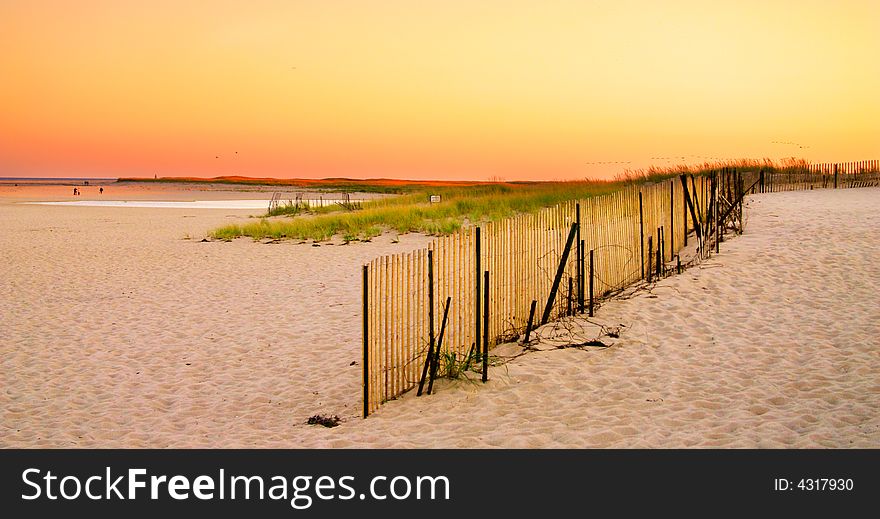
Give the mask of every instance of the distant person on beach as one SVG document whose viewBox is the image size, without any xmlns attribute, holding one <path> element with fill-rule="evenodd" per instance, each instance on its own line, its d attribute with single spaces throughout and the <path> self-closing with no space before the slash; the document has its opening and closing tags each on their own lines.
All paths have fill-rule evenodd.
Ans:
<svg viewBox="0 0 880 519">
<path fill-rule="evenodd" d="M 99 194 L 103 194 L 103 187 L 102 187 L 100 188 L 99 189 Z"/>
<path fill-rule="evenodd" d="M 73 189 L 73 194 L 74 196 L 78 195 L 78 190 L 75 186 Z"/>
</svg>

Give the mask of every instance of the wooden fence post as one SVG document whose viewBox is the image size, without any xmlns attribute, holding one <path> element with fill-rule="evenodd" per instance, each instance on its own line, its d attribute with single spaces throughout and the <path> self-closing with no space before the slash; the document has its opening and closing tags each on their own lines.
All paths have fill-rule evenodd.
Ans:
<svg viewBox="0 0 880 519">
<path fill-rule="evenodd" d="M 695 196 L 694 200 L 701 223 L 701 229 L 704 233 L 700 240 L 700 247 L 705 248 L 705 241 L 708 241 L 708 236 L 709 232 L 707 220 L 708 204 L 707 188 L 708 184 L 705 175 L 701 175 L 701 190 L 702 192 L 700 197 Z M 695 194 L 697 191 L 695 177 L 691 174 L 692 189 Z"/>
<path fill-rule="evenodd" d="M 569 234 L 554 280 L 541 320 L 541 325 L 546 324 L 549 320 L 553 304 L 561 281 L 576 232 L 576 224 L 572 224 Z"/>
<path fill-rule="evenodd" d="M 488 361 L 489 339 L 488 325 L 489 315 L 489 271 L 487 270 L 484 274 L 484 307 L 483 316 L 484 320 L 483 333 L 484 333 L 483 342 L 484 347 L 483 351 L 482 382 L 485 383 L 488 379 Z"/>
<path fill-rule="evenodd" d="M 714 204 L 713 206 L 714 216 L 714 220 L 716 235 L 716 253 L 720 253 L 720 244 L 722 237 L 722 224 L 717 220 L 720 215 L 719 206 L 719 187 L 717 181 L 714 186 L 713 197 Z"/>
<path fill-rule="evenodd" d="M 745 181 L 741 172 L 738 177 L 737 186 L 738 190 L 737 195 L 739 202 L 738 204 L 739 208 L 739 225 L 740 233 L 744 232 L 743 217 L 743 201 L 746 194 L 745 191 Z"/>
<path fill-rule="evenodd" d="M 477 359 L 480 359 L 481 345 L 481 302 L 480 300 L 482 291 L 481 288 L 481 278 L 482 274 L 481 265 L 481 229 L 478 225 L 475 230 L 475 348 Z"/>
<path fill-rule="evenodd" d="M 431 364 L 429 384 L 427 390 L 427 394 L 432 394 L 433 385 L 439 364 L 439 359 L 440 351 L 445 332 L 448 316 L 449 307 L 451 302 L 451 296 L 448 296 L 445 303 L 443 316 L 441 324 L 441 327 L 435 351 Z"/>
<path fill-rule="evenodd" d="M 434 322 L 433 265 L 433 250 L 429 248 L 428 253 L 428 307 L 429 347 L 418 389 L 417 396 L 421 396 L 428 371 L 433 359 L 434 351 Z"/>
<path fill-rule="evenodd" d="M 589 259 L 589 316 L 593 318 L 594 312 L 594 251 L 595 250 L 591 249 Z"/>
<path fill-rule="evenodd" d="M 652 260 L 652 238 L 650 235 L 647 239 L 648 256 L 647 283 L 651 283 L 652 279 L 652 275 L 651 274 L 652 270 L 651 266 Z"/>
<path fill-rule="evenodd" d="M 577 233 L 576 238 L 577 242 L 576 259 L 577 312 L 583 312 L 584 301 L 583 264 L 583 246 L 584 242 L 581 238 L 581 215 L 580 204 L 579 201 L 576 205 L 576 217 Z"/>
<path fill-rule="evenodd" d="M 659 281 L 660 278 L 660 267 L 663 263 L 663 229 L 657 226 L 657 255 L 654 259 L 657 263 L 655 273 Z"/>
<path fill-rule="evenodd" d="M 717 182 L 717 173 L 713 172 L 710 177 L 709 180 L 708 190 L 706 198 L 708 202 L 706 210 L 706 225 L 707 243 L 716 234 L 714 226 L 715 223 L 714 218 L 714 207 L 717 202 L 715 197 Z"/>
<path fill-rule="evenodd" d="M 682 184 L 686 207 L 689 209 L 696 234 L 699 240 L 701 236 L 701 229 L 699 221 L 697 217 L 697 208 L 695 207 L 695 203 L 689 192 L 686 175 L 682 174 L 680 178 Z M 685 220 L 685 229 L 687 233 L 687 225 Z M 643 268 L 643 277 L 644 275 L 644 266 Z M 694 191 L 694 195 L 696 195 L 695 190 Z"/>
<path fill-rule="evenodd" d="M 370 368 L 369 359 L 369 314 L 368 310 L 369 306 L 368 275 L 368 265 L 363 265 L 363 366 L 363 417 L 367 418 L 370 412 L 369 383 Z"/>
<path fill-rule="evenodd" d="M 580 255 L 578 269 L 578 282 L 577 293 L 578 297 L 577 306 L 577 313 L 584 313 L 585 297 L 586 297 L 585 290 L 585 257 L 586 253 L 585 244 L 585 240 L 580 240 Z"/>
<path fill-rule="evenodd" d="M 683 228 L 684 232 L 683 233 L 683 245 L 685 248 L 688 244 L 688 236 L 689 232 L 688 223 L 688 205 L 685 200 L 685 198 L 687 195 L 687 189 L 686 184 L 683 188 L 683 212 L 682 216 Z M 674 179 L 672 182 L 674 183 Z"/>
<path fill-rule="evenodd" d="M 669 182 L 670 184 L 670 226 L 669 245 L 670 255 L 674 254 L 674 211 L 674 195 L 675 187 L 674 180 Z"/>
<path fill-rule="evenodd" d="M 660 256 L 659 254 L 661 268 L 660 269 L 660 274 L 665 276 L 665 262 L 666 242 L 665 227 L 661 226 L 659 230 L 660 242 Z"/>
<path fill-rule="evenodd" d="M 570 317 L 573 313 L 573 296 L 574 284 L 573 279 L 570 275 L 568 278 L 568 287 L 567 302 L 566 315 Z"/>
<path fill-rule="evenodd" d="M 644 228 L 643 205 L 643 195 L 640 189 L 638 198 L 639 200 L 639 215 L 640 237 L 640 244 L 641 266 L 641 278 L 644 279 L 645 277 L 645 257 L 644 250 L 645 246 L 644 241 Z"/>
<path fill-rule="evenodd" d="M 537 301 L 533 299 L 531 303 L 529 317 L 525 333 L 524 341 L 523 341 L 525 345 L 528 345 L 531 331 L 532 329 L 533 323 L 536 307 Z"/>
</svg>

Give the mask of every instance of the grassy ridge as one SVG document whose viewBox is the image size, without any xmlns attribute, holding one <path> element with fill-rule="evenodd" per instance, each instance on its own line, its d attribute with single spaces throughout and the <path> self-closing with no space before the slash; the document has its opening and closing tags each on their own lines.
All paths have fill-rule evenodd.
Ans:
<svg viewBox="0 0 880 519">
<path fill-rule="evenodd" d="M 340 178 L 310 179 L 282 179 L 229 176 L 208 178 L 182 177 L 136 178 L 119 178 L 118 182 L 155 183 L 182 183 L 269 186 L 281 188 L 299 188 L 320 191 L 351 193 L 355 192 L 370 193 L 401 194 L 417 192 L 424 192 L 429 189 L 447 187 L 468 187 L 492 184 L 488 182 L 464 181 L 430 181 L 383 179 L 360 180 L 356 179 Z M 511 182 L 510 185 L 528 185 L 536 182 Z"/>
<path fill-rule="evenodd" d="M 400 196 L 371 201 L 354 211 L 345 211 L 339 207 L 324 207 L 301 215 L 302 209 L 283 206 L 268 216 L 288 215 L 288 218 L 264 218 L 244 225 L 232 224 L 210 232 L 212 238 L 225 240 L 246 236 L 256 239 L 270 238 L 279 239 L 285 238 L 322 241 L 339 235 L 345 240 L 366 240 L 379 235 L 386 230 L 393 230 L 399 233 L 418 232 L 434 235 L 450 234 L 458 231 L 465 222 L 475 223 L 500 220 L 522 213 L 532 213 L 568 200 L 592 197 L 612 192 L 627 184 L 661 181 L 682 173 L 703 174 L 722 167 L 736 167 L 743 170 L 762 168 L 768 171 L 780 171 L 803 168 L 807 163 L 803 161 L 792 161 L 781 164 L 768 160 L 740 160 L 726 163 L 626 171 L 613 181 L 588 180 L 569 182 L 511 183 L 476 183 L 467 186 L 453 185 L 422 186 Z M 430 194 L 439 194 L 443 202 L 431 204 L 428 199 Z"/>
<path fill-rule="evenodd" d="M 213 231 L 210 236 L 217 239 L 230 239 L 241 236 L 248 236 L 255 239 L 270 238 L 282 238 L 326 240 L 338 234 L 346 240 L 369 239 L 389 229 L 399 233 L 418 232 L 429 234 L 449 234 L 458 231 L 465 221 L 474 222 L 496 221 L 521 213 L 534 212 L 544 207 L 550 207 L 566 200 L 600 195 L 619 189 L 621 182 L 566 182 L 533 184 L 525 186 L 514 186 L 505 184 L 473 186 L 468 188 L 454 187 L 438 187 L 422 192 L 367 202 L 359 210 L 344 212 L 331 208 L 323 208 L 312 214 L 283 219 L 264 219 L 243 225 L 229 225 Z M 429 203 L 429 194 L 440 194 L 442 202 Z M 282 207 L 277 212 L 298 212 L 295 208 Z"/>
</svg>

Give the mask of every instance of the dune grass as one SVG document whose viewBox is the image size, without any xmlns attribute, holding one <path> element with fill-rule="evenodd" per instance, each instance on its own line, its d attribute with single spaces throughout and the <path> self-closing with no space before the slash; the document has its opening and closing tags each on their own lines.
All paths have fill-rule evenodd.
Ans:
<svg viewBox="0 0 880 519">
<path fill-rule="evenodd" d="M 305 179 L 285 179 L 226 176 L 208 178 L 186 177 L 133 178 L 125 177 L 118 178 L 117 182 L 171 184 L 212 184 L 242 186 L 268 186 L 280 188 L 295 188 L 313 190 L 319 192 L 352 193 L 404 194 L 418 192 L 423 192 L 427 189 L 438 186 L 454 186 L 465 187 L 488 184 L 492 182 L 470 181 L 441 181 L 421 180 L 405 181 L 389 179 L 362 180 L 343 178 Z M 535 182 L 516 182 L 523 184 L 529 184 Z"/>
<path fill-rule="evenodd" d="M 724 168 L 735 168 L 740 171 L 757 171 L 762 169 L 768 173 L 776 173 L 805 170 L 809 165 L 809 161 L 793 157 L 777 161 L 768 158 L 760 159 L 734 159 L 712 163 L 706 162 L 699 164 L 684 164 L 666 167 L 658 167 L 652 166 L 646 169 L 632 170 L 627 170 L 616 176 L 614 180 L 630 183 L 637 183 L 649 181 L 658 181 L 682 174 L 703 175 Z"/>
<path fill-rule="evenodd" d="M 229 225 L 213 231 L 210 236 L 217 239 L 230 239 L 246 235 L 255 239 L 271 238 L 278 239 L 285 238 L 322 241 L 340 235 L 345 241 L 367 240 L 389 229 L 399 233 L 420 232 L 432 235 L 445 235 L 458 231 L 465 222 L 473 223 L 499 220 L 521 213 L 534 212 L 544 207 L 549 207 L 566 200 L 599 195 L 619 189 L 621 182 L 586 182 L 577 182 L 529 184 L 524 186 L 505 184 L 484 185 L 469 187 L 436 187 L 427 191 L 367 202 L 359 210 L 345 211 L 340 208 L 325 207 L 305 215 L 298 214 L 303 210 L 283 205 L 274 213 L 290 211 L 291 218 L 262 218 L 258 221 L 242 225 Z M 433 194 L 440 194 L 441 202 L 431 204 L 428 197 Z"/>
<path fill-rule="evenodd" d="M 258 240 L 266 238 L 325 241 L 340 235 L 344 241 L 367 240 L 389 230 L 399 233 L 419 232 L 431 235 L 444 235 L 456 232 L 466 223 L 474 224 L 500 220 L 522 213 L 532 213 L 568 200 L 587 198 L 613 192 L 628 184 L 661 181 L 685 172 L 699 175 L 723 167 L 777 171 L 804 167 L 807 162 L 794 160 L 780 164 L 766 160 L 743 160 L 695 166 L 684 165 L 668 168 L 650 168 L 646 170 L 625 171 L 612 181 L 589 180 L 561 182 L 509 183 L 481 184 L 469 186 L 425 186 L 414 192 L 367 202 L 360 209 L 346 210 L 338 206 L 311 210 L 304 214 L 302 208 L 282 206 L 270 215 L 288 215 L 281 218 L 268 218 L 269 214 L 252 223 L 228 225 L 212 231 L 209 235 L 215 239 L 228 240 L 245 236 Z M 429 195 L 440 195 L 442 202 L 429 203 Z"/>
</svg>

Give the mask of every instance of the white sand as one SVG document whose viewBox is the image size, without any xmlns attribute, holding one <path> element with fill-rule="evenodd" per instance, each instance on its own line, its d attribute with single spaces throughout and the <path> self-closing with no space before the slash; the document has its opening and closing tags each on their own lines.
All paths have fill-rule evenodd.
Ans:
<svg viewBox="0 0 880 519">
<path fill-rule="evenodd" d="M 257 212 L 266 210 L 269 204 L 269 200 L 205 200 L 183 201 L 157 201 L 135 200 L 94 200 L 70 201 L 23 202 L 27 204 L 88 207 L 159 208 L 196 209 L 245 209 Z"/>
<path fill-rule="evenodd" d="M 265 212 L 269 206 L 269 200 L 265 199 L 250 200 L 246 199 L 229 199 L 227 200 L 162 201 L 148 200 L 98 200 L 64 201 L 22 202 L 27 204 L 65 206 L 92 207 L 153 208 L 202 209 L 246 209 L 258 213 Z M 335 199 L 302 199 L 301 202 L 312 207 L 323 207 L 347 202 L 341 198 Z M 282 205 L 290 202 L 282 201 Z"/>
<path fill-rule="evenodd" d="M 27 206 L 0 200 L 0 409 L 0 446 L 9 447 L 671 447 L 880 447 L 880 188 L 782 193 L 752 198 L 746 234 L 721 244 L 722 254 L 680 276 L 664 280 L 649 294 L 606 304 L 593 321 L 628 327 L 610 349 L 586 351 L 571 349 L 531 353 L 490 371 L 491 383 L 442 382 L 436 395 L 418 398 L 411 394 L 385 405 L 366 421 L 360 418 L 360 264 L 374 256 L 424 246 L 425 236 L 405 236 L 395 245 L 388 236 L 367 244 L 311 246 L 307 244 L 199 243 L 208 229 L 244 218 L 248 211 Z M 332 429 L 303 424 L 314 413 L 339 414 L 344 424 Z M 511 354 L 519 348 L 505 344 L 497 353 Z"/>
<path fill-rule="evenodd" d="M 338 198 L 340 194 L 314 188 L 300 188 L 292 186 L 281 186 L 211 183 L 191 183 L 183 182 L 167 183 L 133 182 L 127 181 L 94 183 L 89 186 L 75 185 L 82 195 L 72 196 L 74 184 L 17 183 L 0 178 L 0 200 L 15 201 L 75 203 L 82 206 L 91 202 L 107 203 L 114 201 L 160 201 L 191 202 L 197 200 L 220 201 L 258 199 L 266 201 L 256 208 L 265 208 L 274 194 L 279 193 L 281 201 L 294 200 L 298 194 L 304 199 L 317 200 L 324 198 Z M 393 196 L 379 193 L 350 193 L 351 199 L 369 199 Z"/>
</svg>

